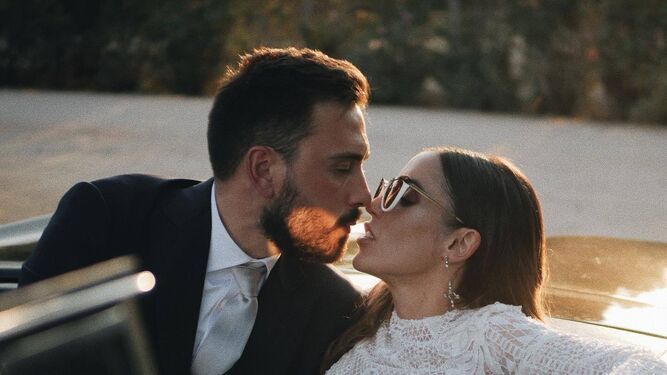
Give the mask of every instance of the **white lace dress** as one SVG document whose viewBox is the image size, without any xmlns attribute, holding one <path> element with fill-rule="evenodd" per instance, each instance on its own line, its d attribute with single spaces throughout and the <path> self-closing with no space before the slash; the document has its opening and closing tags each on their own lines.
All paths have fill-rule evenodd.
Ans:
<svg viewBox="0 0 667 375">
<path fill-rule="evenodd" d="M 482 308 L 471 310 L 454 310 L 443 315 L 416 320 L 400 319 L 394 311 L 389 321 L 381 326 L 374 337 L 358 343 L 328 370 L 327 374 L 586 374 L 667 374 L 667 364 L 649 352 L 630 347 L 611 344 L 558 332 L 533 319 L 526 317 L 518 307 L 497 303 Z"/>
</svg>

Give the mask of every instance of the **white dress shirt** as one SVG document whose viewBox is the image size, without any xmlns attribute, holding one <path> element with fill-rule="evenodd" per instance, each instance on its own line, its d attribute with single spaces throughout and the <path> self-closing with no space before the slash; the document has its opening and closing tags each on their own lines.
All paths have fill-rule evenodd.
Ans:
<svg viewBox="0 0 667 375">
<path fill-rule="evenodd" d="M 233 240 L 224 226 L 218 212 L 215 194 L 215 183 L 211 191 L 211 218 L 212 226 L 208 261 L 194 347 L 193 356 L 197 354 L 204 339 L 208 334 L 219 316 L 226 300 L 240 294 L 239 288 L 234 279 L 231 271 L 233 267 L 255 260 L 259 260 L 265 264 L 267 271 L 265 278 L 261 281 L 260 288 L 277 262 L 279 255 L 269 257 L 261 259 L 255 259 L 246 254 Z M 245 342 L 239 344 L 245 346 Z"/>
</svg>

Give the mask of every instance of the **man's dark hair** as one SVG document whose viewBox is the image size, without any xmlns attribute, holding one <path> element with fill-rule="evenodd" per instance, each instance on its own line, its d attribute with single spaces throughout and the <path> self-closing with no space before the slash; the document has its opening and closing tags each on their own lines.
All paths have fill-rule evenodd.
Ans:
<svg viewBox="0 0 667 375">
<path fill-rule="evenodd" d="M 364 108 L 368 101 L 370 89 L 366 78 L 355 66 L 346 61 L 332 58 L 321 52 L 309 49 L 286 48 L 282 49 L 260 48 L 240 57 L 237 68 L 228 70 L 217 93 L 210 114 L 207 134 L 209 154 L 214 176 L 224 181 L 233 175 L 247 150 L 255 145 L 270 146 L 290 162 L 296 153 L 300 141 L 312 132 L 311 116 L 314 104 L 331 101 L 347 106 L 356 104 Z"/>
</svg>

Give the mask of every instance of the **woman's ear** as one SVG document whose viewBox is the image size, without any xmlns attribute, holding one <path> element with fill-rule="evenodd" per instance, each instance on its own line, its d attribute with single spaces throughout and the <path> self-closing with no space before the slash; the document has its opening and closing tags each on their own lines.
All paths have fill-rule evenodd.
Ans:
<svg viewBox="0 0 667 375">
<path fill-rule="evenodd" d="M 466 260 L 475 253 L 481 242 L 481 236 L 477 230 L 469 228 L 458 228 L 449 237 L 447 243 L 448 244 L 446 254 L 449 258 L 450 262 L 462 262 Z"/>
<path fill-rule="evenodd" d="M 271 198 L 275 195 L 284 179 L 286 170 L 284 161 L 280 154 L 270 147 L 266 146 L 253 146 L 245 153 L 245 167 L 247 177 L 250 183 L 259 194 L 265 198 Z"/>
</svg>

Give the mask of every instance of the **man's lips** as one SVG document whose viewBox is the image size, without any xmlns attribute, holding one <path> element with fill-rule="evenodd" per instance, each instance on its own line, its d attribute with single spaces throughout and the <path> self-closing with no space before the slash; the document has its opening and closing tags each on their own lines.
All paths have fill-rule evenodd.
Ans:
<svg viewBox="0 0 667 375">
<path fill-rule="evenodd" d="M 346 228 L 349 233 L 350 226 L 351 226 L 356 224 L 361 214 L 360 210 L 358 209 L 353 209 L 339 218 L 337 222 L 337 224 L 341 226 Z"/>
</svg>

